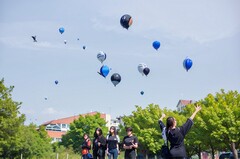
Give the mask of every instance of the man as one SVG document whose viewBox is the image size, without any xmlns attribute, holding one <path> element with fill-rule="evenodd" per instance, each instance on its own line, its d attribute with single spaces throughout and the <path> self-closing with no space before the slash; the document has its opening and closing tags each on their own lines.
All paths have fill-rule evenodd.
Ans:
<svg viewBox="0 0 240 159">
<path fill-rule="evenodd" d="M 123 142 L 123 148 L 125 149 L 125 153 L 124 158 L 127 159 L 136 159 L 136 150 L 138 147 L 138 141 L 137 137 L 132 134 L 132 129 L 133 128 L 130 127 L 126 128 L 127 136 L 124 137 Z"/>
</svg>

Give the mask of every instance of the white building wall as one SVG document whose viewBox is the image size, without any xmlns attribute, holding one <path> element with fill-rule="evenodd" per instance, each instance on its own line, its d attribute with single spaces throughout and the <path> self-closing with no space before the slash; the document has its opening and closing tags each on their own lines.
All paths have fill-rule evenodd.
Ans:
<svg viewBox="0 0 240 159">
<path fill-rule="evenodd" d="M 108 127 L 109 130 L 111 126 L 111 115 L 107 114 L 106 115 L 106 119 L 105 119 L 107 123 L 106 122 L 106 126 Z"/>
</svg>

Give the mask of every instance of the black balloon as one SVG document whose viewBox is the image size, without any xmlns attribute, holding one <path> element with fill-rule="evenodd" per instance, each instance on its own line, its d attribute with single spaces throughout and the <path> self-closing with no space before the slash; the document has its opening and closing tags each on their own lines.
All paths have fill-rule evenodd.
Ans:
<svg viewBox="0 0 240 159">
<path fill-rule="evenodd" d="M 127 29 L 131 26 L 132 22 L 132 17 L 130 15 L 126 14 L 122 16 L 120 20 L 120 24 L 123 25 L 121 26 Z"/>
<path fill-rule="evenodd" d="M 150 70 L 147 66 L 146 68 L 143 69 L 143 73 L 147 76 L 149 74 Z"/>
<path fill-rule="evenodd" d="M 114 73 L 111 77 L 111 81 L 113 84 L 115 86 L 120 83 L 121 79 L 121 77 L 118 73 Z"/>
</svg>

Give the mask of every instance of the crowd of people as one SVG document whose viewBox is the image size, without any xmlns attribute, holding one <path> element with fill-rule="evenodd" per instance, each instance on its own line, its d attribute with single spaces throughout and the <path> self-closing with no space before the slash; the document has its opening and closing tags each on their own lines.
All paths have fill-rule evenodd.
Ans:
<svg viewBox="0 0 240 159">
<path fill-rule="evenodd" d="M 177 120 L 173 117 L 168 117 L 166 121 L 166 127 L 162 120 L 167 116 L 163 113 L 158 122 L 162 132 L 162 136 L 168 148 L 168 141 L 170 144 L 169 152 L 168 156 L 164 156 L 164 158 L 173 159 L 183 159 L 187 158 L 186 149 L 185 150 L 184 140 L 185 136 L 189 131 L 193 124 L 193 120 L 195 116 L 201 109 L 201 107 L 197 105 L 194 112 L 187 120 L 182 126 L 177 127 Z M 84 140 L 82 144 L 82 158 L 85 159 L 93 158 L 94 159 L 105 159 L 106 154 L 109 159 L 117 159 L 120 153 L 120 146 L 119 148 L 120 139 L 117 133 L 116 127 L 111 126 L 108 134 L 106 137 L 104 136 L 101 128 L 96 128 L 93 141 L 91 141 L 87 133 L 83 135 Z M 124 155 L 124 159 L 136 159 L 136 151 L 138 147 L 138 138 L 133 135 L 133 128 L 129 127 L 125 129 L 127 135 L 123 138 L 122 143 L 122 147 L 125 151 Z M 92 157 L 90 153 L 91 148 L 91 144 L 92 146 L 93 153 Z"/>
<path fill-rule="evenodd" d="M 88 135 L 89 134 L 84 134 L 83 139 L 84 137 L 84 140 L 82 144 L 82 158 L 85 159 L 93 158 L 94 159 L 105 159 L 106 154 L 107 155 L 109 159 L 114 158 L 112 159 L 117 159 L 119 154 L 120 154 L 120 146 L 119 148 L 120 139 L 117 133 L 116 127 L 112 126 L 111 126 L 108 134 L 106 137 L 104 136 L 101 128 L 96 128 L 95 132 L 94 133 L 94 138 L 91 144 L 91 140 Z M 136 150 L 138 147 L 138 141 L 137 137 L 133 135 L 133 129 L 129 126 L 126 130 L 127 135 L 124 137 L 122 141 L 123 149 L 125 149 L 125 153 L 124 158 L 127 159 L 135 159 L 136 157 Z M 93 156 L 89 156 L 90 154 L 91 145 L 92 145 L 92 152 Z"/>
</svg>

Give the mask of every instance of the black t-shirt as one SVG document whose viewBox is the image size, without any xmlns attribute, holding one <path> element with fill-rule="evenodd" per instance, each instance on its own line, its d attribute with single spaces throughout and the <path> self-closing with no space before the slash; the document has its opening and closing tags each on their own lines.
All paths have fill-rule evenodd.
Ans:
<svg viewBox="0 0 240 159">
<path fill-rule="evenodd" d="M 109 150 L 114 149 L 118 148 L 117 147 L 118 142 L 119 144 L 119 139 L 118 135 L 114 136 L 110 135 L 108 135 L 106 139 L 107 139 L 107 143 L 108 147 Z"/>
<path fill-rule="evenodd" d="M 138 145 L 138 140 L 136 136 L 125 136 L 123 140 L 123 144 L 127 145 L 125 146 L 130 146 L 137 143 Z M 136 149 L 134 148 L 130 149 L 126 149 L 125 153 L 126 151 L 126 153 L 129 152 L 133 151 Z"/>
</svg>

